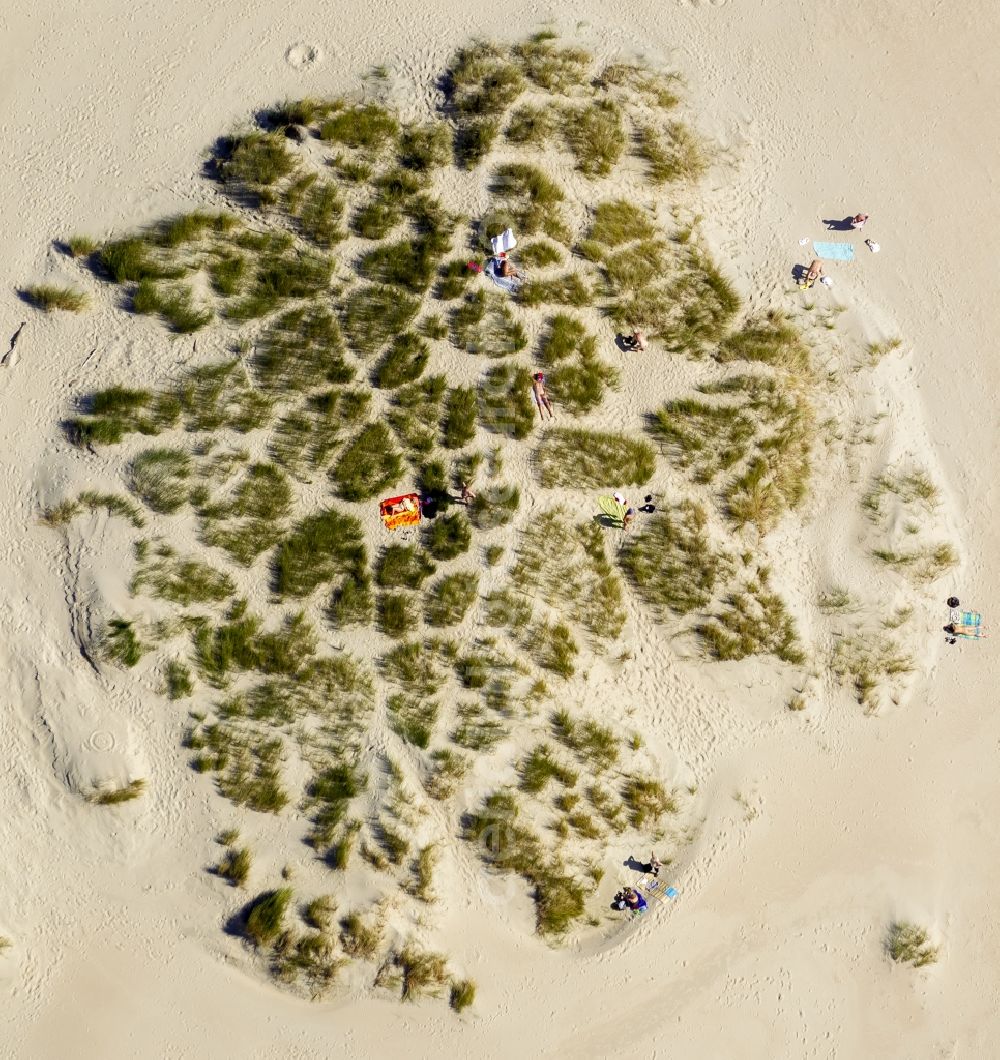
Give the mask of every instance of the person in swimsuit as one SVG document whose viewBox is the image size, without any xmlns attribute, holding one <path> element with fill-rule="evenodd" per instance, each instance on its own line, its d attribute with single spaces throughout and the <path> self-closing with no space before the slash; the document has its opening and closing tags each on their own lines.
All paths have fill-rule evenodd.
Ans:
<svg viewBox="0 0 1000 1060">
<path fill-rule="evenodd" d="M 550 419 L 554 417 L 552 405 L 547 393 L 545 386 L 543 373 L 539 372 L 533 375 L 533 381 L 532 386 L 534 398 L 540 414 L 540 418 L 544 419 L 544 411 L 548 411 Z"/>
</svg>

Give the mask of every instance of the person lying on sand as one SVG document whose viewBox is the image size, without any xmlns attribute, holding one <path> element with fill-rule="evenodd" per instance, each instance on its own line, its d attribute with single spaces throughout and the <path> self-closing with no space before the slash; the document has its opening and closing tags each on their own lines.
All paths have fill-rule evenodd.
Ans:
<svg viewBox="0 0 1000 1060">
<path fill-rule="evenodd" d="M 544 411 L 548 411 L 550 419 L 554 417 L 553 409 L 544 384 L 544 374 L 540 372 L 533 374 L 533 380 L 532 387 L 535 401 L 542 419 L 544 419 Z"/>
<path fill-rule="evenodd" d="M 390 516 L 414 511 L 417 507 L 416 502 L 410 497 L 405 497 L 398 503 L 387 507 L 385 514 Z"/>
</svg>

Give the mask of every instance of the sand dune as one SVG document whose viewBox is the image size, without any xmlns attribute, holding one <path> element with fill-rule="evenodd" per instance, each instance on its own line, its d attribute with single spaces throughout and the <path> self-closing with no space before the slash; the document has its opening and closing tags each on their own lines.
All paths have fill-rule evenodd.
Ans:
<svg viewBox="0 0 1000 1060">
<path fill-rule="evenodd" d="M 39 513 L 82 489 L 121 490 L 121 461 L 105 452 L 80 457 L 58 429 L 78 393 L 130 378 L 154 385 L 224 347 L 170 337 L 156 322 L 122 314 L 95 280 L 92 312 L 56 317 L 28 309 L 15 293 L 25 282 L 80 282 L 78 269 L 50 243 L 82 230 L 102 238 L 211 201 L 197 164 L 211 139 L 278 99 L 350 91 L 370 65 L 387 63 L 389 92 L 409 120 L 429 112 L 434 73 L 468 37 L 523 38 L 548 14 L 521 2 L 455 11 L 439 0 L 420 13 L 390 2 L 336 12 L 310 2 L 276 13 L 225 2 L 210 8 L 111 5 L 76 14 L 46 3 L 5 17 L 9 59 L 0 78 L 5 216 L 0 351 L 27 318 L 0 380 L 7 413 L 3 421 L 6 602 L 0 614 L 7 687 L 0 742 L 8 766 L 0 789 L 6 869 L 0 889 L 0 985 L 7 994 L 9 1056 L 190 1056 L 210 1047 L 220 1055 L 375 1056 L 400 1047 L 417 1056 L 508 1055 L 855 1056 L 989 1056 L 995 1035 L 998 945 L 987 897 L 999 850 L 992 757 L 999 736 L 989 695 L 997 680 L 990 642 L 943 645 L 943 598 L 954 593 L 986 613 L 998 587 L 993 390 L 990 224 L 996 211 L 994 114 L 998 13 L 984 2 L 955 11 L 927 2 L 779 8 L 762 0 L 584 5 L 554 22 L 564 38 L 610 60 L 636 54 L 682 71 L 698 126 L 724 149 L 692 208 L 704 215 L 702 234 L 752 310 L 789 308 L 838 377 L 822 400 L 837 430 L 818 431 L 817 482 L 803 510 L 760 542 L 780 591 L 817 656 L 828 660 L 853 633 L 879 637 L 884 618 L 912 606 L 904 637 L 916 663 L 869 716 L 824 664 L 805 682 L 771 659 L 707 665 L 630 598 L 620 660 L 587 657 L 591 678 L 573 689 L 595 711 L 626 690 L 620 725 L 643 728 L 643 758 L 686 795 L 671 875 L 680 897 L 640 920 L 552 949 L 532 934 L 533 906 L 523 882 L 480 872 L 453 843 L 437 880 L 447 897 L 429 924 L 393 923 L 430 940 L 479 985 L 476 1005 L 458 1018 L 441 1002 L 400 1004 L 355 978 L 328 1000 L 312 1003 L 275 986 L 242 944 L 221 929 L 241 901 L 209 873 L 221 803 L 181 746 L 186 712 L 162 698 L 158 671 L 123 672 L 88 660 L 97 621 L 129 606 L 130 532 L 99 512 L 78 517 L 64 534 L 39 525 Z M 835 286 L 810 292 L 811 310 L 789 276 L 811 256 L 798 240 L 824 238 L 822 219 L 865 210 L 882 252 L 828 265 Z M 623 379 L 596 421 L 603 428 L 686 389 L 695 371 L 679 358 L 664 364 L 655 348 L 639 359 L 613 354 Z M 929 589 L 870 561 L 871 548 L 902 549 L 911 538 L 955 543 L 961 565 Z M 270 816 L 229 812 L 253 841 L 261 878 L 279 879 L 284 864 L 311 880 L 311 855 Z M 892 493 L 874 518 L 857 504 L 880 476 L 927 472 L 943 502 L 920 520 Z M 882 943 L 893 919 L 925 924 L 940 947 L 940 961 L 920 971 L 890 963 Z M 147 795 L 121 808 L 95 808 L 83 799 L 98 783 L 147 779 Z M 633 877 L 621 864 L 633 852 L 610 844 L 602 893 Z M 833 585 L 850 591 L 859 609 L 822 613 L 815 601 Z M 870 341 L 903 340 L 876 365 L 854 369 Z M 546 502 L 524 465 L 514 462 L 528 512 Z M 683 480 L 666 468 L 654 485 L 667 494 Z M 806 710 L 785 709 L 800 687 Z M 193 520 L 178 538 L 195 543 Z"/>
</svg>

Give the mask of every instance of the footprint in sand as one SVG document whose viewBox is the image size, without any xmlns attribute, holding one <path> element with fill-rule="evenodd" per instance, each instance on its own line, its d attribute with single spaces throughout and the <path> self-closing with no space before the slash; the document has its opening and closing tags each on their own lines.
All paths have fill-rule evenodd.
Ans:
<svg viewBox="0 0 1000 1060">
<path fill-rule="evenodd" d="M 293 68 L 302 71 L 308 70 L 322 61 L 322 52 L 317 46 L 300 42 L 289 47 L 285 54 L 285 61 Z"/>
</svg>

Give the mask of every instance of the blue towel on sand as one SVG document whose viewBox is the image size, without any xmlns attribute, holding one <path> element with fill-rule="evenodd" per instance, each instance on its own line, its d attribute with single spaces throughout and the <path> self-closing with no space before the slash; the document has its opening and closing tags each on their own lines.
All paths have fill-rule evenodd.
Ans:
<svg viewBox="0 0 1000 1060">
<path fill-rule="evenodd" d="M 816 255 L 821 258 L 834 260 L 849 261 L 854 260 L 855 248 L 853 244 L 845 242 L 829 242 L 813 241 L 813 247 Z"/>
</svg>

